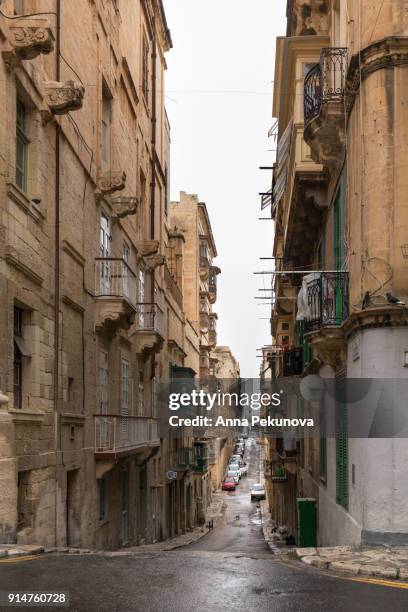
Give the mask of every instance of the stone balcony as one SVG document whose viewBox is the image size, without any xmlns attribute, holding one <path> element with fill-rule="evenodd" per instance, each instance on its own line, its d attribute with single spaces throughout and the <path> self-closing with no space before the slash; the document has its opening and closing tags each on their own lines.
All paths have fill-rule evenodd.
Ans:
<svg viewBox="0 0 408 612">
<path fill-rule="evenodd" d="M 94 447 L 95 458 L 98 462 L 96 469 L 99 477 L 111 469 L 119 458 L 130 455 L 141 454 L 147 456 L 160 446 L 159 423 L 157 419 L 149 417 L 139 416 L 117 415 L 94 415 L 95 438 Z"/>
<path fill-rule="evenodd" d="M 48 81 L 44 83 L 45 97 L 45 101 L 53 115 L 62 115 L 72 111 L 78 110 L 82 108 L 85 89 L 81 84 L 71 80 L 62 82 L 52 81 Z"/>
<path fill-rule="evenodd" d="M 105 257 L 107 258 L 95 258 L 95 265 L 96 329 L 100 331 L 104 330 L 113 336 L 120 329 L 129 329 L 134 321 L 137 309 L 136 300 L 137 285 L 136 280 L 136 275 L 129 266 L 123 259 Z"/>
<path fill-rule="evenodd" d="M 49 20 L 45 18 L 22 17 L 11 21 L 5 33 L 7 40 L 2 52 L 3 58 L 10 69 L 17 64 L 19 60 L 33 60 L 41 54 L 48 54 L 52 52 L 54 48 L 54 37 L 51 29 Z"/>
<path fill-rule="evenodd" d="M 309 144 L 314 161 L 328 167 L 338 167 L 342 162 L 344 154 L 345 142 L 346 110 L 345 89 L 347 65 L 347 48 L 324 48 L 321 52 L 320 63 L 315 65 L 306 75 L 304 83 L 304 139 Z"/>
<path fill-rule="evenodd" d="M 163 345 L 165 336 L 163 312 L 156 303 L 137 303 L 137 314 L 133 328 L 133 332 L 135 336 L 135 341 L 136 353 L 140 355 L 159 352 Z"/>
</svg>

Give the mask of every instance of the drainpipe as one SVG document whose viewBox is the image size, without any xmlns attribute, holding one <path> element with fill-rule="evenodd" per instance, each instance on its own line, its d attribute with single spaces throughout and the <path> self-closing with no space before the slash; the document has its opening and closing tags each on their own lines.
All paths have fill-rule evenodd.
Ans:
<svg viewBox="0 0 408 612">
<path fill-rule="evenodd" d="M 151 240 L 155 240 L 155 205 L 156 183 L 156 127 L 157 121 L 156 98 L 156 76 L 157 70 L 156 66 L 157 56 L 156 30 L 155 15 L 153 15 L 152 24 L 152 77 L 151 81 L 152 95 L 151 137 L 151 183 L 150 206 L 150 236 Z M 153 269 L 151 272 L 151 302 L 153 305 L 155 299 L 154 286 L 155 273 Z M 155 376 L 155 359 L 154 354 L 151 357 L 151 381 Z"/>
<path fill-rule="evenodd" d="M 55 546 L 57 546 L 57 485 L 58 463 L 58 454 L 61 450 L 61 432 L 58 409 L 59 407 L 58 399 L 59 395 L 59 326 L 60 318 L 59 313 L 60 291 L 60 180 L 60 125 L 57 120 L 55 135 L 55 229 L 54 292 L 54 378 L 53 382 L 54 402 L 55 454 L 55 470 L 54 531 Z M 60 82 L 61 72 L 60 60 L 61 38 L 61 0 L 56 0 L 56 80 Z"/>
</svg>

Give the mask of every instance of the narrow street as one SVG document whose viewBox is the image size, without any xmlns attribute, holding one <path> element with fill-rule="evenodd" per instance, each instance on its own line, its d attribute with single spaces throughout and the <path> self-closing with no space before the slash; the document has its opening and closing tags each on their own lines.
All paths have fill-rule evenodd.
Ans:
<svg viewBox="0 0 408 612">
<path fill-rule="evenodd" d="M 125 612 L 129 611 L 166 612 L 185 612 L 195 609 L 200 611 L 297 611 L 342 611 L 371 612 L 388 610 L 405 611 L 408 607 L 408 591 L 400 588 L 392 588 L 325 575 L 297 563 L 284 563 L 274 559 L 263 539 L 258 506 L 250 501 L 249 486 L 259 480 L 259 448 L 253 440 L 248 446 L 246 457 L 250 472 L 241 482 L 235 493 L 223 493 L 226 504 L 224 515 L 212 532 L 188 547 L 166 552 L 108 555 L 64 555 L 50 554 L 32 560 L 0 564 L 0 590 L 36 590 L 70 592 L 70 610 L 80 612 Z M 42 610 L 31 606 L 30 610 Z M 10 608 L 0 608 L 5 612 Z"/>
<path fill-rule="evenodd" d="M 223 492 L 225 502 L 227 506 L 223 516 L 223 520 L 218 521 L 216 528 L 198 542 L 190 546 L 188 550 L 215 551 L 233 553 L 253 554 L 270 556 L 270 551 L 262 535 L 260 510 L 258 504 L 250 501 L 250 490 L 252 485 L 260 481 L 260 457 L 261 447 L 257 445 L 255 439 L 247 439 L 245 459 L 248 465 L 248 476 L 242 478 L 235 492 Z"/>
</svg>

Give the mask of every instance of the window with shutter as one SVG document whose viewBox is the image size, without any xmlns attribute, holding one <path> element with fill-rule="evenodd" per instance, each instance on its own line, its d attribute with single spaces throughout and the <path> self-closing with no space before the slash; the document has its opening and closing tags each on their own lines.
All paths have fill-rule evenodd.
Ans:
<svg viewBox="0 0 408 612">
<path fill-rule="evenodd" d="M 346 509 L 348 508 L 348 442 L 347 419 L 347 405 L 338 403 L 336 406 L 336 464 L 337 486 L 337 503 Z"/>
<path fill-rule="evenodd" d="M 323 401 L 320 406 L 320 478 L 326 482 L 327 476 L 327 449 L 326 426 L 326 415 Z"/>
</svg>

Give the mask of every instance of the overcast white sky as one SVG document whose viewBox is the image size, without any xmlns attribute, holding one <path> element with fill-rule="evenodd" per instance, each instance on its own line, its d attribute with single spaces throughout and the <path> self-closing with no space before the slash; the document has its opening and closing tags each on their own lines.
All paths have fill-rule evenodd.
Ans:
<svg viewBox="0 0 408 612">
<path fill-rule="evenodd" d="M 218 252 L 216 263 L 222 270 L 215 310 L 218 314 L 218 344 L 229 345 L 240 363 L 242 377 L 258 377 L 260 362 L 256 349 L 270 342 L 269 322 L 260 318 L 270 316 L 270 308 L 253 297 L 263 295 L 257 289 L 267 285 L 269 277 L 253 276 L 255 270 L 270 269 L 271 262 L 258 260 L 262 256 L 271 256 L 273 230 L 272 221 L 260 221 L 260 199 L 257 193 L 270 188 L 270 173 L 257 169 L 262 165 L 271 165 L 275 154 L 267 150 L 276 148 L 276 144 L 266 134 L 272 123 L 272 86 L 276 36 L 285 34 L 286 25 L 285 16 L 286 0 L 164 0 L 167 18 L 172 35 L 174 47 L 167 56 L 168 70 L 166 77 L 166 103 L 171 125 L 172 142 L 171 173 L 171 199 L 178 199 L 179 190 L 197 194 L 207 204 Z"/>
</svg>

